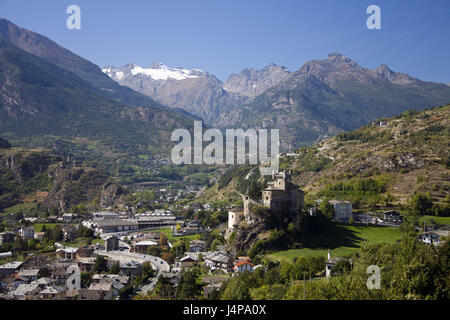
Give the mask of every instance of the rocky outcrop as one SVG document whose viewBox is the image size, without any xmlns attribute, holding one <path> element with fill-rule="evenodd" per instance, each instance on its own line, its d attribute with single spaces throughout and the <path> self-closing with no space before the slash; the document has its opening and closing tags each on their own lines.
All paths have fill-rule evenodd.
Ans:
<svg viewBox="0 0 450 320">
<path fill-rule="evenodd" d="M 257 223 L 249 225 L 241 225 L 236 231 L 235 240 L 229 243 L 228 249 L 231 253 L 236 254 L 239 252 L 245 252 L 251 248 L 252 248 L 255 243 L 260 240 L 264 240 L 267 235 L 266 228 L 264 223 Z"/>
<path fill-rule="evenodd" d="M 112 182 L 107 176 L 92 168 L 77 167 L 67 168 L 57 167 L 54 171 L 50 173 L 53 179 L 53 183 L 47 198 L 42 205 L 49 208 L 56 207 L 63 211 L 69 210 L 74 205 L 89 202 L 95 199 L 100 199 L 100 206 L 105 207 L 110 206 L 118 201 L 122 195 L 126 194 L 126 190 L 122 187 Z"/>
<path fill-rule="evenodd" d="M 269 88 L 279 83 L 291 74 L 286 67 L 274 65 L 273 63 L 260 70 L 250 69 L 244 69 L 238 74 L 231 74 L 227 81 L 224 84 L 224 89 L 230 92 L 238 93 L 240 95 L 252 98 L 262 93 Z"/>
</svg>

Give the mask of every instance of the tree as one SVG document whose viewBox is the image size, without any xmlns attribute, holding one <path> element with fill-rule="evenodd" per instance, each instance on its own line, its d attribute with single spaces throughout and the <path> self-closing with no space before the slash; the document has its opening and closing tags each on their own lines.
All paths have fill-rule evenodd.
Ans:
<svg viewBox="0 0 450 320">
<path fill-rule="evenodd" d="M 119 290 L 119 299 L 122 300 L 127 299 L 133 292 L 133 287 L 130 285 L 128 285 Z"/>
<path fill-rule="evenodd" d="M 417 194 L 412 197 L 410 201 L 410 206 L 413 213 L 416 214 L 424 215 L 431 214 L 432 205 L 433 205 L 431 197 L 429 193 L 425 195 L 421 194 Z"/>
<path fill-rule="evenodd" d="M 54 241 L 60 241 L 64 239 L 64 237 L 62 229 L 59 225 L 57 226 L 55 226 L 51 231 L 51 239 Z"/>
<path fill-rule="evenodd" d="M 249 187 L 249 191 L 248 194 L 250 198 L 254 200 L 258 200 L 261 199 L 262 190 L 262 186 L 259 182 L 255 181 L 252 181 Z"/>
<path fill-rule="evenodd" d="M 153 293 L 159 296 L 160 298 L 167 299 L 173 298 L 175 294 L 175 290 L 172 284 L 169 280 L 169 279 L 163 276 L 162 276 L 160 277 L 159 277 L 157 282 L 153 291 Z"/>
<path fill-rule="evenodd" d="M 210 247 L 212 251 L 216 251 L 217 250 L 217 246 L 222 245 L 221 241 L 217 239 L 214 239 L 211 244 Z"/>
<path fill-rule="evenodd" d="M 111 274 L 119 274 L 120 272 L 120 265 L 118 261 L 117 263 L 113 264 L 110 269 L 109 272 Z"/>
<path fill-rule="evenodd" d="M 149 246 L 147 250 L 147 254 L 150 255 L 160 257 L 161 255 L 161 248 L 159 246 L 155 245 L 153 246 Z"/>
<path fill-rule="evenodd" d="M 14 251 L 21 252 L 27 250 L 27 243 L 22 237 L 18 236 L 17 235 L 14 241 L 13 248 Z"/>
<path fill-rule="evenodd" d="M 336 275 L 342 275 L 346 274 L 351 270 L 351 266 L 349 261 L 346 259 L 342 259 L 337 262 L 331 270 L 331 274 L 335 276 Z"/>
<path fill-rule="evenodd" d="M 81 280 L 81 285 L 84 289 L 85 288 L 89 287 L 92 281 L 92 274 L 88 272 L 81 272 L 81 276 L 80 274 Z"/>
<path fill-rule="evenodd" d="M 150 262 L 147 261 L 143 263 L 143 270 L 142 275 L 143 273 L 143 278 L 147 280 L 152 277 L 154 276 L 154 271 Z"/>
<path fill-rule="evenodd" d="M 175 262 L 175 258 L 174 254 L 169 252 L 165 252 L 164 254 L 163 252 L 162 259 L 166 261 L 167 263 L 172 264 Z"/>
<path fill-rule="evenodd" d="M 42 267 L 41 269 L 40 267 L 38 274 L 38 278 L 49 277 L 50 275 L 50 270 L 46 267 Z"/>
<path fill-rule="evenodd" d="M 329 219 L 331 219 L 333 218 L 335 214 L 334 210 L 334 206 L 326 200 L 325 200 L 321 202 L 318 208 L 321 213 Z"/>
<path fill-rule="evenodd" d="M 223 291 L 221 295 L 221 299 L 226 300 L 248 300 L 251 298 L 249 290 L 250 288 L 246 284 L 243 278 L 242 279 L 243 275 L 239 275 L 238 277 L 233 277 L 224 284 L 225 288 Z"/>
<path fill-rule="evenodd" d="M 81 224 L 79 224 L 78 229 L 78 233 L 79 237 L 93 238 L 95 235 L 93 230 L 89 228 L 85 227 Z"/>
<path fill-rule="evenodd" d="M 98 256 L 95 261 L 94 268 L 94 270 L 96 273 L 100 273 L 108 271 L 108 266 L 106 258 L 103 256 Z"/>
<path fill-rule="evenodd" d="M 159 242 L 160 246 L 164 247 L 165 246 L 167 245 L 167 240 L 168 242 L 167 236 L 163 233 L 161 233 L 160 236 Z"/>
<path fill-rule="evenodd" d="M 179 289 L 177 293 L 177 299 L 186 300 L 194 300 L 196 297 L 198 293 L 197 292 L 198 290 L 196 282 L 196 275 L 193 271 L 189 270 L 182 273 L 179 285 L 178 286 Z"/>
<path fill-rule="evenodd" d="M 20 211 L 16 213 L 15 216 L 15 221 L 20 222 L 24 217 L 23 213 Z"/>
</svg>

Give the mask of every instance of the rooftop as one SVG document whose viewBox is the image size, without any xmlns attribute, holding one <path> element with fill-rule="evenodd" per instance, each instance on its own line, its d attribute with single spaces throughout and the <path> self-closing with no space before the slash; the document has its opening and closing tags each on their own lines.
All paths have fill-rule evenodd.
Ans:
<svg viewBox="0 0 450 320">
<path fill-rule="evenodd" d="M 16 261 L 15 262 L 11 262 L 4 264 L 0 266 L 0 269 L 16 269 L 20 267 L 23 263 L 24 262 Z"/>
</svg>

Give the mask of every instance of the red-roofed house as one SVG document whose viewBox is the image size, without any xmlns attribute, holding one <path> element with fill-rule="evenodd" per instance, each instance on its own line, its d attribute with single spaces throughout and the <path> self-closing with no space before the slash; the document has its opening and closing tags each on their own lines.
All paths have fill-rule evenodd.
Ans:
<svg viewBox="0 0 450 320">
<path fill-rule="evenodd" d="M 250 261 L 246 260 L 242 260 L 240 261 L 235 263 L 233 270 L 236 272 L 253 272 L 255 267 Z"/>
</svg>

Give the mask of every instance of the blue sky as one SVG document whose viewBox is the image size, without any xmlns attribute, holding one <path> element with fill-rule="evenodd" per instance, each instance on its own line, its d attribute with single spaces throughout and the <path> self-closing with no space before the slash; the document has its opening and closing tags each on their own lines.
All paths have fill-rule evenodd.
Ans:
<svg viewBox="0 0 450 320">
<path fill-rule="evenodd" d="M 20 0 L 0 0 L 0 17 L 6 18 L 20 26 L 45 35 L 59 44 L 103 67 L 109 64 L 120 66 L 132 62 L 146 67 L 157 61 L 161 61 L 170 66 L 182 66 L 188 68 L 200 68 L 212 73 L 224 81 L 232 72 L 236 73 L 247 67 L 261 68 L 270 63 L 282 64 L 292 71 L 297 70 L 308 60 L 326 58 L 329 52 L 339 52 L 351 58 L 363 66 L 373 68 L 385 63 L 393 70 L 407 73 L 424 80 L 450 83 L 450 0 L 421 1 L 411 0 L 368 1 L 362 0 L 221 0 L 130 0 L 126 1 L 84 0 L 42 0 L 38 1 Z M 82 15 L 82 30 L 68 30 L 66 26 L 66 8 L 72 4 L 80 5 Z M 368 30 L 366 26 L 366 9 L 371 3 L 381 7 L 381 30 Z"/>
</svg>

